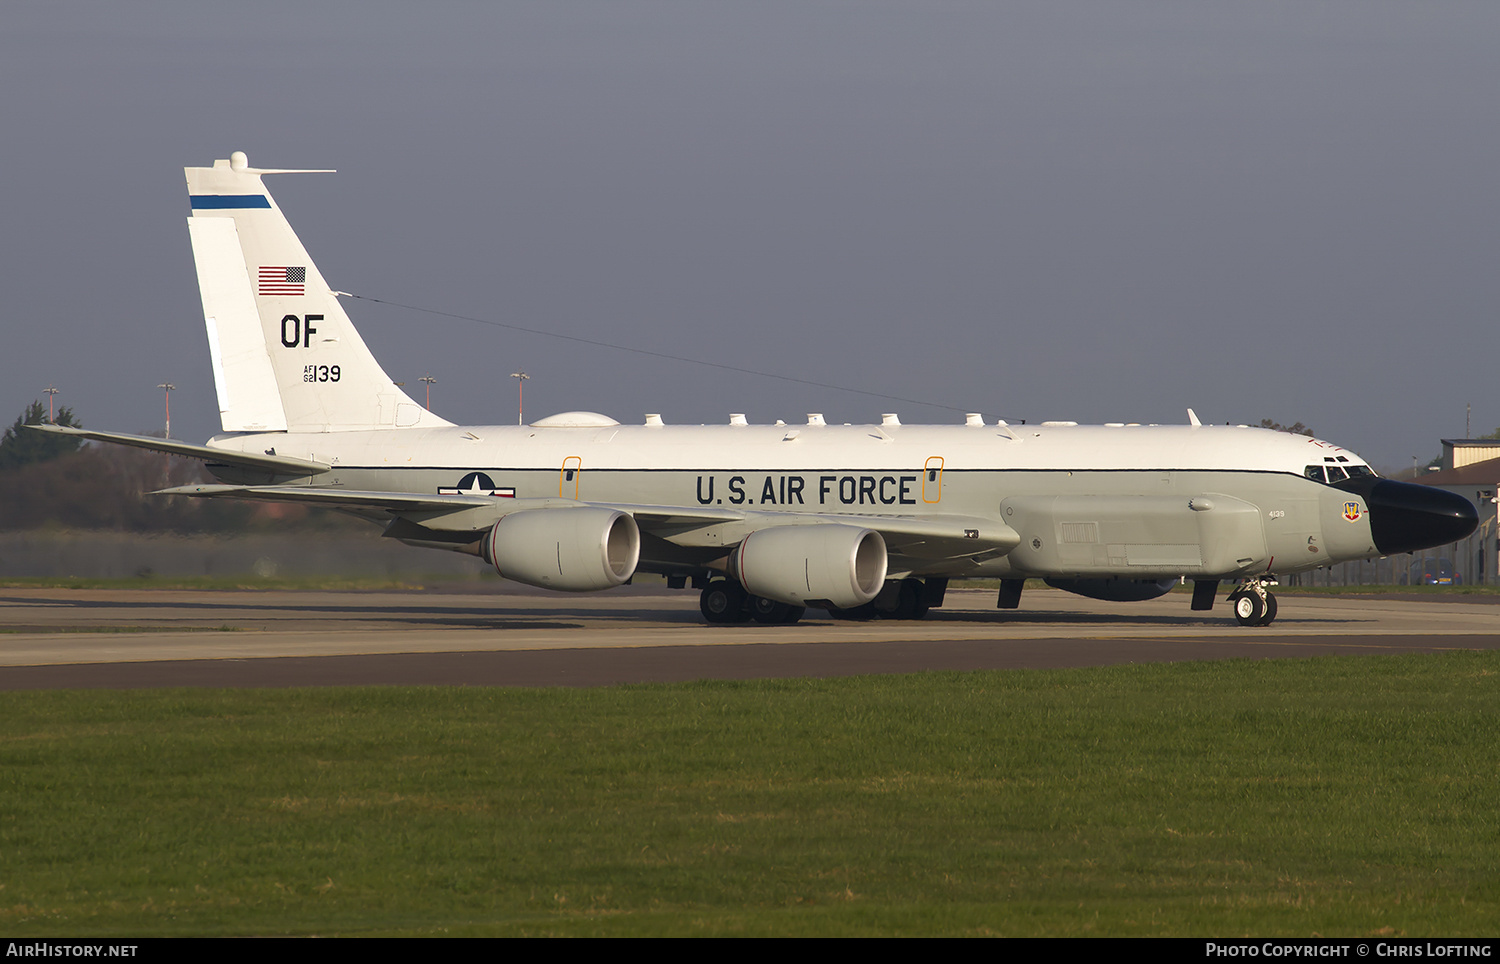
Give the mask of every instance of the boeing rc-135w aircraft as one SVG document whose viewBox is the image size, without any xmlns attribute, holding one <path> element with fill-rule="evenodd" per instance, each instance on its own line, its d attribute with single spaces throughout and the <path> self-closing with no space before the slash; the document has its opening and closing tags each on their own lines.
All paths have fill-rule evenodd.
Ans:
<svg viewBox="0 0 1500 964">
<path fill-rule="evenodd" d="M 630 427 L 598 414 L 571 411 L 524 426 L 455 426 L 412 401 L 378 364 L 262 182 L 264 174 L 237 152 L 207 168 L 186 168 L 192 213 L 189 222 L 223 431 L 203 446 L 145 437 L 53 427 L 47 430 L 199 458 L 221 483 L 165 490 L 174 494 L 295 502 L 348 510 L 382 523 L 385 535 L 413 545 L 477 554 L 506 578 L 548 589 L 587 591 L 619 586 L 639 571 L 665 574 L 670 586 L 700 588 L 702 613 L 711 622 L 792 622 L 811 605 L 842 615 L 918 618 L 942 602 L 950 578 L 999 578 L 999 608 L 1015 608 L 1028 576 L 1085 596 L 1122 601 L 1154 598 L 1184 577 L 1193 581 L 1192 609 L 1211 609 L 1220 582 L 1239 584 L 1229 597 L 1241 625 L 1265 625 L 1277 615 L 1272 575 L 1451 543 L 1476 528 L 1476 512 L 1467 500 L 1440 490 L 1381 479 L 1358 456 L 1326 441 L 1242 426 L 1167 426 L 986 423 L 976 414 L 961 425 L 903 425 L 891 414 L 880 425 L 832 426 L 813 414 L 805 424 L 666 426 L 655 416 Z"/>
</svg>

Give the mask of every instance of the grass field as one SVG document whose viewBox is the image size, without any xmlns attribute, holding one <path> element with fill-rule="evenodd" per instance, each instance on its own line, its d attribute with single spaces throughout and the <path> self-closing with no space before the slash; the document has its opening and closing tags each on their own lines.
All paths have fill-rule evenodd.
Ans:
<svg viewBox="0 0 1500 964">
<path fill-rule="evenodd" d="M 11 936 L 196 934 L 711 935 L 1282 935 L 1493 936 L 1500 932 L 1500 710 L 1500 655 L 1460 651 L 1446 655 L 1130 666 L 1111 668 L 540 690 L 401 688 L 4 693 L 0 703 L 0 929 Z"/>
</svg>

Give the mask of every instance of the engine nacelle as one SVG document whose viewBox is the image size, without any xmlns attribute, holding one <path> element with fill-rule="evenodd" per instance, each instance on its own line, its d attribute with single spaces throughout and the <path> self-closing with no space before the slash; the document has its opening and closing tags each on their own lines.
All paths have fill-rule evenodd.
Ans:
<svg viewBox="0 0 1500 964">
<path fill-rule="evenodd" d="M 537 587 L 576 592 L 607 589 L 625 583 L 633 574 L 639 559 L 640 537 L 636 522 L 629 514 L 605 508 L 582 507 L 574 508 L 520 510 L 507 514 L 494 524 L 482 540 L 481 555 L 502 577 Z"/>
<path fill-rule="evenodd" d="M 1119 602 L 1142 601 L 1156 598 L 1172 590 L 1179 580 L 1175 578 L 1160 579 L 1096 578 L 1046 578 L 1045 583 L 1051 587 L 1090 598 Z"/>
<path fill-rule="evenodd" d="M 756 530 L 743 540 L 731 556 L 729 572 L 752 595 L 795 606 L 828 606 L 851 608 L 870 602 L 882 589 L 887 569 L 887 550 L 882 536 L 873 530 L 842 524 L 822 524 L 799 526 L 782 526 Z"/>
</svg>

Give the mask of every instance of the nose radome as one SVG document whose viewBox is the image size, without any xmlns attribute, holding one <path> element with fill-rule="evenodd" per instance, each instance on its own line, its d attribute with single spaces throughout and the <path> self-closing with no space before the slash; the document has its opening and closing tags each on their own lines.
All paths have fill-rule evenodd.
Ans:
<svg viewBox="0 0 1500 964">
<path fill-rule="evenodd" d="M 1338 487 L 1364 495 L 1368 508 L 1371 530 L 1377 549 L 1384 555 L 1415 551 L 1452 543 L 1465 538 L 1478 527 L 1478 514 L 1472 503 L 1466 498 L 1439 488 L 1383 479 L 1360 479 L 1365 485 L 1344 485 Z"/>
</svg>

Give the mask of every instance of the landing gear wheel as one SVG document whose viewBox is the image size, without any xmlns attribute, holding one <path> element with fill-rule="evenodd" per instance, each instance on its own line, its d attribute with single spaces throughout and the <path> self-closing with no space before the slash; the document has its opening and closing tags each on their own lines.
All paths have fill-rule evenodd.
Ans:
<svg viewBox="0 0 1500 964">
<path fill-rule="evenodd" d="M 913 579 L 904 580 L 904 585 L 910 585 L 913 591 L 914 600 L 911 618 L 917 620 L 924 619 L 931 607 L 928 601 L 927 586 L 922 580 Z"/>
<path fill-rule="evenodd" d="M 884 618 L 902 620 L 919 620 L 925 616 L 929 608 L 926 602 L 925 586 L 919 579 L 909 578 L 901 581 L 894 610 L 880 613 Z"/>
<path fill-rule="evenodd" d="M 1277 601 L 1275 596 L 1268 592 L 1265 597 L 1265 612 L 1260 621 L 1257 625 L 1262 626 L 1270 625 L 1276 617 L 1277 613 Z"/>
<path fill-rule="evenodd" d="M 752 595 L 748 597 L 749 610 L 755 621 L 764 624 L 784 624 L 797 622 L 805 612 L 805 607 L 798 607 Z"/>
<path fill-rule="evenodd" d="M 759 623 L 771 625 L 797 623 L 807 610 L 803 607 L 778 602 L 751 595 L 749 599 L 748 606 L 751 616 Z"/>
<path fill-rule="evenodd" d="M 1269 591 L 1269 587 L 1277 585 L 1276 577 L 1271 573 L 1249 578 L 1227 597 L 1238 623 L 1243 626 L 1266 626 L 1272 623 L 1276 617 L 1278 607 L 1276 597 Z"/>
<path fill-rule="evenodd" d="M 1260 626 L 1267 610 L 1266 604 L 1258 594 L 1252 591 L 1239 591 L 1232 598 L 1232 605 L 1236 620 L 1241 626 Z"/>
<path fill-rule="evenodd" d="M 746 606 L 746 593 L 737 583 L 721 579 L 710 581 L 702 591 L 700 598 L 700 611 L 708 622 L 716 624 L 739 623 L 751 617 Z"/>
</svg>

